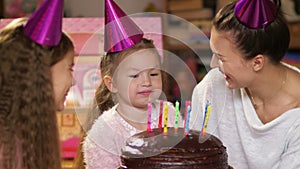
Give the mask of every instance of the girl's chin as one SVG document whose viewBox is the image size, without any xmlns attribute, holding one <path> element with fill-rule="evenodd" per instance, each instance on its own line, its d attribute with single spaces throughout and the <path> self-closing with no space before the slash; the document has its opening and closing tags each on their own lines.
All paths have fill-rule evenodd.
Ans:
<svg viewBox="0 0 300 169">
<path fill-rule="evenodd" d="M 159 98 L 157 97 L 153 98 L 155 97 L 139 97 L 141 98 L 136 98 L 138 99 L 134 102 L 141 104 L 139 105 L 146 105 L 150 102 L 153 102 Z"/>
<path fill-rule="evenodd" d="M 148 109 L 148 105 L 149 101 L 143 101 L 141 102 L 142 101 L 138 102 L 132 103 L 132 105 L 130 105 L 139 110 L 143 110 L 144 111 Z"/>
</svg>

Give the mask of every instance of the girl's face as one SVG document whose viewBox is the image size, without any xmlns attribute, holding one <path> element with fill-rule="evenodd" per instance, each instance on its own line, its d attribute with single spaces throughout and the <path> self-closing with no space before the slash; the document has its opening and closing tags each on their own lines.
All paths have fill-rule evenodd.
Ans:
<svg viewBox="0 0 300 169">
<path fill-rule="evenodd" d="M 57 112 L 58 111 L 62 111 L 64 108 L 64 103 L 67 95 L 70 88 L 73 84 L 73 77 L 72 72 L 73 74 L 74 58 L 74 51 L 70 50 L 65 56 L 64 58 L 51 67 L 52 81 L 54 93 L 54 99 Z"/>
<path fill-rule="evenodd" d="M 232 89 L 245 87 L 254 79 L 252 68 L 252 64 L 251 60 L 246 61 L 243 57 L 242 53 L 238 50 L 236 46 L 230 38 L 234 35 L 228 32 L 219 32 L 212 28 L 210 42 L 210 46 L 213 53 L 213 57 L 211 63 L 211 67 L 218 67 L 220 71 L 224 74 L 224 79 L 225 77 L 227 87 Z"/>
<path fill-rule="evenodd" d="M 125 104 L 128 106 L 132 106 L 136 108 L 143 109 L 147 109 L 147 105 L 151 100 L 155 100 L 160 96 L 162 89 L 162 80 L 160 64 L 158 56 L 154 54 L 148 49 L 144 49 L 137 51 L 123 59 L 117 68 L 114 75 L 113 85 L 116 90 L 116 96 L 118 100 L 119 104 Z"/>
</svg>

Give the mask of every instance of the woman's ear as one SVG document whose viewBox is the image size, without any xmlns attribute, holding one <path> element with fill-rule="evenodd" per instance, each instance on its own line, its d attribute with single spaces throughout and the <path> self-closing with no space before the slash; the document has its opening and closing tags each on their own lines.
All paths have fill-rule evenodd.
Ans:
<svg viewBox="0 0 300 169">
<path fill-rule="evenodd" d="M 258 55 L 253 58 L 253 63 L 252 61 L 253 65 L 253 70 L 257 72 L 258 71 L 262 69 L 265 63 L 265 56 L 261 54 Z"/>
<path fill-rule="evenodd" d="M 110 92 L 115 93 L 117 92 L 117 89 L 114 87 L 112 79 L 110 76 L 107 75 L 102 78 L 104 79 L 102 79 L 107 88 L 108 88 Z"/>
</svg>

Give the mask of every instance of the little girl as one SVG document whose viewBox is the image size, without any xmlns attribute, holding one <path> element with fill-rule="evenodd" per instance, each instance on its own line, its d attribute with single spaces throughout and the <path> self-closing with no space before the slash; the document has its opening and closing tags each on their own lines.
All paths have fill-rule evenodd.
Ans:
<svg viewBox="0 0 300 169">
<path fill-rule="evenodd" d="M 127 138 L 137 133 L 147 129 L 147 113 L 148 103 L 151 102 L 152 106 L 152 128 L 157 127 L 159 114 L 160 105 L 158 99 L 162 90 L 162 79 L 160 67 L 160 58 L 151 40 L 143 39 L 141 42 L 131 48 L 121 52 L 115 53 L 108 53 L 101 61 L 101 70 L 103 82 L 99 87 L 96 93 L 96 98 L 99 110 L 102 114 L 94 123 L 91 129 L 88 133 L 83 146 L 87 168 L 116 168 L 120 166 L 120 157 L 121 149 L 125 144 Z M 169 127 L 174 123 L 174 108 L 170 102 L 163 102 L 169 106 Z M 114 105 L 114 98 L 118 103 Z"/>
<path fill-rule="evenodd" d="M 120 50 L 118 50 L 119 44 L 107 49 L 107 54 L 102 59 L 100 65 L 102 82 L 96 92 L 96 101 L 98 110 L 98 114 L 101 114 L 94 122 L 91 128 L 87 133 L 83 145 L 84 160 L 88 169 L 105 169 L 103 168 L 114 169 L 120 166 L 121 149 L 125 144 L 127 139 L 133 135 L 147 129 L 148 111 L 148 103 L 152 105 L 151 124 L 152 129 L 158 127 L 160 104 L 158 100 L 162 92 L 162 83 L 161 58 L 152 41 L 141 37 L 144 35 L 135 24 L 127 27 L 137 30 L 130 30 L 138 33 L 133 37 L 127 37 L 135 43 L 128 45 Z M 168 126 L 172 126 L 174 123 L 175 110 L 171 103 L 164 101 L 163 106 L 168 105 L 169 115 Z M 107 11 L 108 14 L 113 13 L 124 14 L 123 11 Z M 110 3 L 108 6 L 116 6 L 116 4 L 107 0 L 105 4 Z M 107 32 L 112 30 L 106 30 L 106 36 L 110 36 L 113 34 Z M 126 20 L 127 25 L 130 20 Z M 106 37 L 106 40 L 112 37 Z M 178 123 L 181 124 L 181 118 Z M 107 42 L 105 44 L 113 44 Z M 115 32 L 114 35 L 118 34 Z"/>
</svg>

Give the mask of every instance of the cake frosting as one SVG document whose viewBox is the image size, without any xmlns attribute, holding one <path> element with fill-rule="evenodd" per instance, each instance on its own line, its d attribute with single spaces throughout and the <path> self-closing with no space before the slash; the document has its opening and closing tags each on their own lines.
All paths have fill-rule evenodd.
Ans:
<svg viewBox="0 0 300 169">
<path fill-rule="evenodd" d="M 218 138 L 208 133 L 204 136 L 200 135 L 200 131 L 190 130 L 186 136 L 184 133 L 184 129 L 180 128 L 175 133 L 174 128 L 168 128 L 168 132 L 164 133 L 161 129 L 155 129 L 151 132 L 142 132 L 135 135 L 128 139 L 125 147 L 122 148 L 122 153 L 121 158 L 122 164 L 120 168 L 141 169 L 139 168 L 148 169 L 159 169 L 163 168 L 170 169 L 191 169 L 189 168 L 198 169 L 227 169 L 231 168 L 228 164 L 226 148 Z"/>
</svg>

